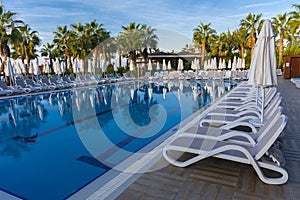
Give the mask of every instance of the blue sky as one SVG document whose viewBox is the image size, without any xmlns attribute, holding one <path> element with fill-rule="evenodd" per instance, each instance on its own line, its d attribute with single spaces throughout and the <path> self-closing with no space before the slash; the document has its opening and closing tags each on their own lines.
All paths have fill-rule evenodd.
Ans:
<svg viewBox="0 0 300 200">
<path fill-rule="evenodd" d="M 233 31 L 238 27 L 241 19 L 246 17 L 248 13 L 262 13 L 264 19 L 275 17 L 279 14 L 293 10 L 292 5 L 300 2 L 297 0 L 231 0 L 224 1 L 218 0 L 151 0 L 147 1 L 135 0 L 69 0 L 1 0 L 5 10 L 13 11 L 19 13 L 18 18 L 29 24 L 32 29 L 38 31 L 43 43 L 51 42 L 53 38 L 53 32 L 60 26 L 73 24 L 90 22 L 95 19 L 102 24 L 105 29 L 111 32 L 112 35 L 116 35 L 120 32 L 123 25 L 127 25 L 131 22 L 146 24 L 157 29 L 158 35 L 162 38 L 172 40 L 166 45 L 160 38 L 160 48 L 168 50 L 177 49 L 184 46 L 184 44 L 191 43 L 191 39 L 193 34 L 193 29 L 197 27 L 201 22 L 206 23 L 211 23 L 211 27 L 219 33 L 229 30 Z"/>
</svg>

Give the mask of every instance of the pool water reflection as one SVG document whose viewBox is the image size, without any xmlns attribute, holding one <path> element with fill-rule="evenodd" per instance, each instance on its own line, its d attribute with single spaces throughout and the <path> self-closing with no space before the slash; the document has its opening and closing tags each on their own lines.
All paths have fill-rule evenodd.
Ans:
<svg viewBox="0 0 300 200">
<path fill-rule="evenodd" d="M 171 82 L 160 82 L 150 83 L 136 82 L 120 83 L 87 88 L 79 88 L 63 91 L 4 99 L 0 99 L 0 187 L 3 191 L 22 198 L 31 199 L 62 199 L 69 196 L 113 168 L 124 159 L 138 151 L 192 114 L 224 94 L 233 87 L 235 83 L 225 82 L 209 82 L 173 81 Z"/>
</svg>

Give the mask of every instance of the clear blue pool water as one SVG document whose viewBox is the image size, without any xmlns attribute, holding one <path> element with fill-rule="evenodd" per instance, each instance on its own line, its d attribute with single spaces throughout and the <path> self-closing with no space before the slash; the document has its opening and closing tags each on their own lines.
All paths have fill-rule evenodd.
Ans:
<svg viewBox="0 0 300 200">
<path fill-rule="evenodd" d="M 220 96 L 233 87 L 234 83 L 174 81 L 167 83 L 151 83 L 135 82 L 123 83 L 87 88 L 78 88 L 64 91 L 33 95 L 4 99 L 0 99 L 0 189 L 12 195 L 25 199 L 64 199 L 70 196 L 97 178 L 111 170 L 120 162 L 141 149 L 189 116 Z"/>
</svg>

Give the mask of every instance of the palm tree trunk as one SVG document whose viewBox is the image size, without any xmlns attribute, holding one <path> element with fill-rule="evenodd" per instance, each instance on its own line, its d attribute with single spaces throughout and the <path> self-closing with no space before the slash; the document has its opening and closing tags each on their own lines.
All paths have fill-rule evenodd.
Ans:
<svg viewBox="0 0 300 200">
<path fill-rule="evenodd" d="M 49 65 L 51 69 L 51 73 L 55 72 L 54 71 L 53 65 L 52 56 L 53 55 L 49 54 Z"/>
<path fill-rule="evenodd" d="M 3 58 L 2 64 L 3 68 L 3 71 L 5 71 L 5 67 L 9 67 L 7 65 L 7 57 L 8 57 L 6 53 L 4 53 Z M 6 84 L 10 85 L 10 81 L 8 77 L 8 76 L 5 75 L 5 80 Z"/>
<path fill-rule="evenodd" d="M 118 65 L 120 68 L 122 63 L 121 62 L 121 55 L 122 53 L 121 48 L 118 48 L 118 64 L 120 65 Z"/>
<path fill-rule="evenodd" d="M 69 65 L 67 65 L 69 70 L 68 71 L 72 73 L 73 71 L 72 63 L 71 60 L 71 56 L 69 55 L 67 59 L 67 64 Z"/>
<path fill-rule="evenodd" d="M 255 38 L 255 34 L 253 33 L 251 37 L 251 56 L 253 56 L 254 50 L 256 39 Z"/>
<path fill-rule="evenodd" d="M 105 51 L 105 46 L 103 44 L 102 49 L 103 60 L 107 60 L 106 49 Z"/>
<path fill-rule="evenodd" d="M 282 62 L 283 50 L 283 31 L 281 28 L 280 33 L 280 40 L 279 55 L 278 64 L 278 68 L 280 68 Z"/>
<path fill-rule="evenodd" d="M 240 51 L 242 58 L 242 59 L 246 59 L 245 58 L 244 46 L 241 42 L 240 47 L 241 47 Z"/>
<path fill-rule="evenodd" d="M 98 51 L 96 48 L 93 52 L 93 63 L 95 71 L 96 71 L 97 66 L 97 62 L 98 58 L 97 60 Z"/>
<path fill-rule="evenodd" d="M 201 65 L 204 65 L 205 52 L 205 48 L 206 44 L 205 42 L 202 42 L 201 55 L 202 53 L 201 58 Z"/>
</svg>

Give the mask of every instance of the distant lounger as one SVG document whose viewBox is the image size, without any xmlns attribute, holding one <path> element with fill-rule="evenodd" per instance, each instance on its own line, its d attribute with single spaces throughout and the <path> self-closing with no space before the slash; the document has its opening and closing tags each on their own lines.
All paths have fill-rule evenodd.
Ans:
<svg viewBox="0 0 300 200">
<path fill-rule="evenodd" d="M 34 87 L 27 85 L 26 84 L 22 78 L 17 78 L 15 79 L 17 87 L 17 88 L 22 90 L 26 93 L 32 92 L 36 92 L 41 90 L 40 88 Z"/>
<path fill-rule="evenodd" d="M 24 93 L 24 91 L 19 89 L 16 89 L 11 86 L 7 86 L 6 82 L 2 80 L 0 80 L 0 86 L 1 94 L 4 95 L 14 95 Z"/>
</svg>

